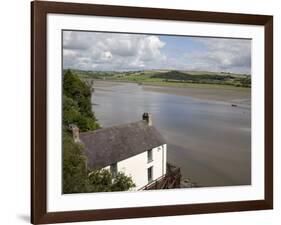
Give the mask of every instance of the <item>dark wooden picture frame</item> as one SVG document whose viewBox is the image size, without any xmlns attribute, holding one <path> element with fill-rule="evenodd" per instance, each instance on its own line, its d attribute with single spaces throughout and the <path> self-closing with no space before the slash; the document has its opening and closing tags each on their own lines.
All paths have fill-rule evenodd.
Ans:
<svg viewBox="0 0 281 225">
<path fill-rule="evenodd" d="M 31 110 L 31 178 L 31 223 L 36 224 L 98 220 L 103 220 L 129 218 L 165 216 L 238 211 L 272 209 L 273 207 L 273 16 L 209 12 L 178 10 L 165 9 L 128 7 L 84 4 L 35 1 L 31 3 L 31 101 L 32 99 Z M 265 27 L 265 63 L 265 85 L 265 144 L 264 148 L 265 154 L 265 169 L 264 200 L 194 204 L 142 207 L 91 210 L 77 211 L 55 212 L 47 213 L 47 165 L 46 161 L 47 147 L 47 97 L 46 93 L 47 87 L 47 45 L 47 22 L 46 18 L 49 13 L 104 16 L 134 18 L 186 21 L 211 22 L 216 23 L 260 25 Z"/>
</svg>

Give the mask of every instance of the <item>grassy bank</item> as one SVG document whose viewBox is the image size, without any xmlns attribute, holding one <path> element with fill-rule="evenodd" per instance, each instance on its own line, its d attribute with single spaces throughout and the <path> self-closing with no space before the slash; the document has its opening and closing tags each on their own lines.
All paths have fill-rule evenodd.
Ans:
<svg viewBox="0 0 281 225">
<path fill-rule="evenodd" d="M 238 88 L 241 90 L 247 89 L 251 87 L 251 76 L 246 74 L 239 74 L 223 72 L 194 71 L 185 71 L 163 70 L 156 70 L 134 71 L 121 72 L 115 71 L 81 71 L 76 70 L 75 72 L 83 79 L 91 79 L 106 80 L 115 81 L 132 82 L 140 84 L 148 85 L 163 86 L 175 87 L 202 88 L 218 88 L 229 89 Z"/>
</svg>

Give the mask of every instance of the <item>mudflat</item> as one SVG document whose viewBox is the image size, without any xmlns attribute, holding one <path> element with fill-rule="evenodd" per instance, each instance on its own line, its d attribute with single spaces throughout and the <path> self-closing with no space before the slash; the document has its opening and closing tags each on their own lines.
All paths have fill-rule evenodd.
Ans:
<svg viewBox="0 0 281 225">
<path fill-rule="evenodd" d="M 231 88 L 219 86 L 214 88 L 204 86 L 196 85 L 197 88 L 191 87 L 171 87 L 153 86 L 145 84 L 140 85 L 135 83 L 125 82 L 95 81 L 94 86 L 94 91 L 92 99 L 93 107 L 96 116 L 103 127 L 110 127 L 115 125 L 138 121 L 144 112 L 150 112 L 153 116 L 153 124 L 161 133 L 167 142 L 167 158 L 168 162 L 181 168 L 182 178 L 189 178 L 202 187 L 220 186 L 247 185 L 251 184 L 251 118 L 250 89 Z M 232 102 L 235 102 L 236 107 L 232 107 Z"/>
<path fill-rule="evenodd" d="M 187 96 L 203 100 L 207 100 L 225 102 L 232 104 L 238 104 L 244 106 L 250 107 L 251 103 L 251 88 L 244 88 L 234 87 L 222 85 L 223 86 L 213 85 L 203 85 L 197 84 L 183 87 L 173 86 L 165 86 L 149 84 L 143 84 L 139 86 L 141 86 L 144 91 L 148 91 L 161 93 L 172 94 L 180 96 Z M 129 83 L 133 83 L 131 82 L 109 81 L 95 81 L 99 89 L 106 88 L 103 90 L 108 90 L 107 88 L 124 84 Z"/>
<path fill-rule="evenodd" d="M 220 101 L 238 104 L 249 105 L 251 104 L 251 89 L 249 88 L 228 88 L 213 86 L 215 87 L 200 87 L 200 85 L 192 87 L 177 87 L 159 86 L 147 85 L 143 85 L 143 89 L 147 91 L 159 92 L 162 93 L 173 94 L 183 96 L 187 96 L 204 100 L 207 100 Z"/>
</svg>

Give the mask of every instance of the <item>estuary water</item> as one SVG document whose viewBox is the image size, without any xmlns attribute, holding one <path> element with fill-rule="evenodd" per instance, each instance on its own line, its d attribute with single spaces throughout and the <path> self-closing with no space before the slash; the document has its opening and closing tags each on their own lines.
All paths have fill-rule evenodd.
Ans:
<svg viewBox="0 0 281 225">
<path fill-rule="evenodd" d="M 190 178 L 192 182 L 196 182 L 199 186 L 208 187 L 212 186 L 247 185 L 251 184 L 251 110 L 250 105 L 233 107 L 227 102 L 205 100 L 168 93 L 152 91 L 141 85 L 130 83 L 109 82 L 97 81 L 94 85 L 94 91 L 92 97 L 93 110 L 100 124 L 104 127 L 109 127 L 114 125 L 138 121 L 141 119 L 143 112 L 148 112 L 152 114 L 153 125 L 159 130 L 166 140 L 167 144 L 167 161 L 181 168 L 183 178 Z"/>
</svg>

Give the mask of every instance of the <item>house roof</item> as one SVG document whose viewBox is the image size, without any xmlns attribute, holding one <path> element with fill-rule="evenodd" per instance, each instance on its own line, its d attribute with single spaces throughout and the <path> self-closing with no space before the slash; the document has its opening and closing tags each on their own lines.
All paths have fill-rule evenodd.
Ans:
<svg viewBox="0 0 281 225">
<path fill-rule="evenodd" d="M 137 122 L 119 125 L 107 128 L 100 129 L 92 132 L 86 132 L 80 133 L 80 141 L 84 144 L 85 148 L 85 153 L 88 159 L 88 167 L 92 169 L 102 168 L 109 165 L 133 156 L 139 154 L 143 152 L 161 145 L 166 144 L 164 139 L 154 126 L 149 126 L 146 121 L 142 120 Z"/>
</svg>

